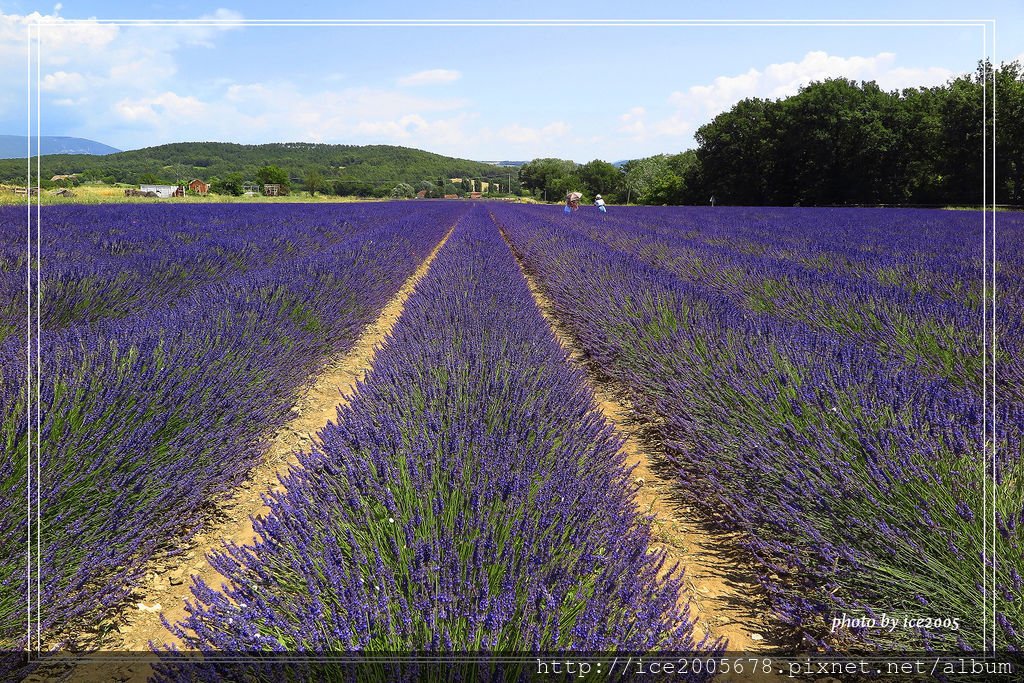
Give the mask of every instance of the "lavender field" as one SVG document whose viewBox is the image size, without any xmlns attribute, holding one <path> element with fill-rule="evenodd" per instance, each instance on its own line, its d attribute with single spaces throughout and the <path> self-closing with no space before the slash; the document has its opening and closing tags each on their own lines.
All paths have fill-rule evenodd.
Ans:
<svg viewBox="0 0 1024 683">
<path fill-rule="evenodd" d="M 38 273 L 40 334 L 27 353 L 26 236 L 6 227 L 0 244 L 0 618 L 0 647 L 26 647 L 29 560 L 39 565 L 40 602 L 34 606 L 45 648 L 97 648 L 97 627 L 121 611 L 150 564 L 202 530 L 206 511 L 237 489 L 264 456 L 270 436 L 288 422 L 295 398 L 333 358 L 342 357 L 441 241 L 446 239 L 356 388 L 267 500 L 270 513 L 254 521 L 257 543 L 216 548 L 208 560 L 232 585 L 190 584 L 190 616 L 166 627 L 187 649 L 248 651 L 690 651 L 713 656 L 729 644 L 703 634 L 680 566 L 671 566 L 657 547 L 614 427 L 597 407 L 591 385 L 607 382 L 633 410 L 671 474 L 672 495 L 703 527 L 732 535 L 764 594 L 779 647 L 806 652 L 969 650 L 1024 647 L 1024 489 L 1021 485 L 1024 404 L 1024 216 L 997 214 L 997 270 L 984 269 L 981 213 L 920 210 L 612 207 L 608 214 L 489 202 L 398 202 L 342 205 L 127 205 L 44 207 Z M 28 387 L 27 364 L 40 363 L 39 498 L 41 553 L 28 558 Z M 538 308 L 522 271 L 531 275 L 586 362 L 572 361 Z M 913 623 L 891 631 L 834 624 L 839 615 L 885 615 Z M 23 212 L 0 212 L 3 225 L 24 225 Z M 996 340 L 994 354 L 983 350 L 982 321 Z"/>
</svg>

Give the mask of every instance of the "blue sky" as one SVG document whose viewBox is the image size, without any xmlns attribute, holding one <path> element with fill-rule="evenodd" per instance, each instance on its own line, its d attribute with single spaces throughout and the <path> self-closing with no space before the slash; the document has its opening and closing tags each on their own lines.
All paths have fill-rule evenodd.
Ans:
<svg viewBox="0 0 1024 683">
<path fill-rule="evenodd" d="M 744 96 L 782 97 L 812 80 L 835 76 L 877 81 L 886 89 L 937 84 L 973 68 L 985 49 L 979 27 L 749 26 L 585 26 L 592 19 L 996 19 L 995 52 L 990 37 L 988 53 L 1000 61 L 1024 57 L 1024 2 L 981 1 L 968 6 L 955 2 L 863 2 L 855 9 L 823 9 L 820 2 L 741 3 L 737 2 L 553 3 L 450 5 L 304 2 L 293 8 L 278 3 L 216 1 L 205 7 L 192 2 L 73 2 L 49 4 L 0 1 L 0 52 L 7 67 L 0 76 L 0 133 L 24 134 L 26 119 L 26 23 L 42 22 L 42 134 L 88 137 L 124 149 L 176 141 L 213 140 L 249 143 L 297 141 L 397 144 L 473 159 L 528 159 L 540 156 L 616 160 L 692 148 L 694 130 Z M 88 19 L 201 19 L 227 20 L 284 19 L 569 19 L 567 26 L 330 26 L 117 26 Z"/>
</svg>

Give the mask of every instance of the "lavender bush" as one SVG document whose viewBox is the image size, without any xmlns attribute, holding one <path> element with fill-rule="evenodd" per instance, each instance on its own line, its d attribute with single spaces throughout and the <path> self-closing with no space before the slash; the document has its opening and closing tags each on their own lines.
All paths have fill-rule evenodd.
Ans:
<svg viewBox="0 0 1024 683">
<path fill-rule="evenodd" d="M 990 556 L 983 565 L 984 489 L 995 490 L 996 585 L 987 588 L 996 605 L 995 641 L 1000 648 L 1021 648 L 1024 497 L 1020 482 L 1024 412 L 1010 389 L 1012 374 L 1001 375 L 998 388 L 1011 396 L 996 404 L 996 422 L 985 425 L 980 377 L 949 378 L 928 358 L 875 345 L 866 331 L 828 326 L 809 278 L 787 277 L 789 266 L 779 263 L 785 244 L 808 244 L 830 233 L 830 211 L 716 210 L 711 228 L 704 210 L 621 211 L 608 224 L 504 205 L 494 211 L 585 349 L 601 370 L 628 388 L 637 408 L 659 422 L 661 440 L 680 466 L 679 487 L 711 519 L 742 531 L 778 616 L 811 646 L 824 648 L 975 649 L 983 647 L 982 569 L 993 570 Z M 864 235 L 844 230 L 819 264 L 832 273 L 878 271 L 880 261 L 902 270 L 929 296 L 940 297 L 979 286 L 915 273 L 919 265 L 953 274 L 980 260 L 981 243 L 963 233 L 962 215 L 938 213 L 858 212 Z M 912 334 L 919 324 L 932 335 L 926 308 L 893 294 L 892 284 L 883 282 L 859 304 L 889 311 L 880 320 L 903 317 Z M 832 629 L 833 619 L 846 614 L 879 617 L 882 613 L 899 618 L 957 618 L 960 628 Z M 779 283 L 770 300 L 807 302 L 798 316 L 794 306 L 758 307 L 744 304 L 748 277 Z M 1001 311 L 1000 353 L 1019 348 L 1019 311 Z M 1004 219 L 1003 251 L 1010 250 L 1008 271 L 1021 268 L 1010 244 L 1021 242 L 1020 219 Z M 903 225 L 886 245 L 868 219 L 874 214 L 889 226 Z M 956 343 L 941 346 L 959 369 L 972 367 Z M 1020 301 L 1020 283 L 1001 278 L 1003 301 Z M 966 318 L 948 318 L 978 333 L 976 356 L 981 357 L 980 306 L 973 329 Z M 839 260 L 834 254 L 867 252 L 869 265 Z M 959 242 L 966 255 L 946 256 L 955 264 L 942 266 L 942 251 Z M 983 457 L 986 441 L 998 450 L 994 468 Z M 658 229 L 668 237 L 653 240 L 648 225 L 671 217 Z M 774 254 L 758 266 L 741 253 Z M 930 228 L 916 235 L 908 230 L 922 217 Z M 940 318 L 961 303 L 935 309 Z M 742 253 L 715 252 L 724 245 Z"/>
<path fill-rule="evenodd" d="M 706 289 L 708 297 L 723 297 L 750 314 L 766 313 L 781 321 L 798 322 L 816 330 L 831 331 L 858 344 L 870 346 L 889 358 L 935 374 L 980 394 L 982 390 L 981 315 L 985 272 L 982 261 L 982 216 L 976 212 L 943 212 L 916 210 L 876 211 L 857 209 L 761 209 L 691 210 L 653 209 L 601 220 L 585 215 L 572 226 L 604 244 Z M 1003 342 L 999 349 L 996 378 L 1001 395 L 1024 403 L 1024 321 L 1014 313 L 1020 306 L 1020 279 L 998 270 L 993 286 L 1007 299 L 995 310 L 994 329 Z M 1000 253 L 1000 263 L 1019 273 L 1021 259 L 1014 252 L 1012 238 Z M 1006 217 L 999 233 L 1015 234 L 1013 214 Z M 989 298 L 993 285 L 989 271 Z"/>
<path fill-rule="evenodd" d="M 169 541 L 195 530 L 184 528 L 206 502 L 236 486 L 261 456 L 271 432 L 285 421 L 295 394 L 328 356 L 345 351 L 457 218 L 451 209 L 432 208 L 414 215 L 393 206 L 338 208 L 279 207 L 242 211 L 194 207 L 148 207 L 141 222 L 136 207 L 75 208 L 82 227 L 48 239 L 47 248 L 81 256 L 81 263 L 43 262 L 43 297 L 52 286 L 67 295 L 65 311 L 57 299 L 48 305 L 60 315 L 44 314 L 39 356 L 43 364 L 41 446 L 41 539 L 42 624 L 47 645 L 86 646 L 90 643 L 60 640 L 68 624 L 94 625 L 127 594 L 150 556 Z M 25 638 L 26 486 L 25 341 L 16 334 L 0 345 L 3 459 L 0 463 L 0 523 L 0 643 L 11 649 Z M 120 215 L 119 232 L 146 251 L 122 272 L 95 251 Z M 42 218 L 47 233 L 69 215 L 47 209 Z M 93 274 L 89 287 L 74 285 L 73 269 Z M 189 260 L 194 251 L 221 256 L 196 263 Z"/>
<path fill-rule="evenodd" d="M 300 465 L 282 481 L 287 491 L 266 497 L 271 513 L 254 524 L 261 541 L 250 547 L 228 546 L 212 562 L 232 583 L 221 593 L 199 582 L 188 620 L 171 626 L 190 648 L 234 651 L 440 651 L 531 652 L 543 650 L 708 650 L 713 643 L 694 643 L 692 618 L 679 606 L 680 572 L 658 579 L 663 557 L 648 550 L 649 530 L 634 508 L 631 486 L 616 437 L 598 412 L 579 371 L 572 367 L 538 311 L 510 253 L 486 214 L 479 208 L 462 222 L 417 288 L 350 404 L 321 433 L 323 446 L 302 455 Z M 168 667 L 165 680 L 183 680 L 196 673 Z"/>
</svg>

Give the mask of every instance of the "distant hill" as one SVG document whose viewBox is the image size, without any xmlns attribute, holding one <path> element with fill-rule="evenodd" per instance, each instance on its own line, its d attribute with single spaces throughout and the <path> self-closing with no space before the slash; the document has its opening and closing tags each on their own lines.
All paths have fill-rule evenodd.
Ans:
<svg viewBox="0 0 1024 683">
<path fill-rule="evenodd" d="M 41 136 L 40 141 L 41 155 L 66 154 L 105 155 L 119 152 L 120 150 L 105 144 L 88 139 L 62 136 Z M 9 135 L 0 135 L 0 159 L 25 159 L 27 136 Z M 32 140 L 32 155 L 36 153 L 37 148 L 35 136 Z"/>
<path fill-rule="evenodd" d="M 454 158 L 410 148 L 385 145 L 358 146 L 305 143 L 277 143 L 257 145 L 211 142 L 190 142 L 169 144 L 99 156 L 80 154 L 55 154 L 41 158 L 42 178 L 58 174 L 78 173 L 83 180 L 104 180 L 111 182 L 136 183 L 155 180 L 172 182 L 197 178 L 209 181 L 213 177 L 223 178 L 231 173 L 241 173 L 245 180 L 255 180 L 255 173 L 261 166 L 274 165 L 283 169 L 296 181 L 301 181 L 309 170 L 317 170 L 327 182 L 347 181 L 377 186 L 390 185 L 458 177 L 491 179 L 504 185 L 508 178 L 508 169 L 474 161 Z M 0 160 L 0 182 L 16 182 L 24 178 L 24 157 L 18 160 Z"/>
</svg>

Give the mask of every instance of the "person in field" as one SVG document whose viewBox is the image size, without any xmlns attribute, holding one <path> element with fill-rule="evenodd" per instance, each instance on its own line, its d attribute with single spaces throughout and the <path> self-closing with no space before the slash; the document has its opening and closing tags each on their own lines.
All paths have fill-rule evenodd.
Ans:
<svg viewBox="0 0 1024 683">
<path fill-rule="evenodd" d="M 568 192 L 566 199 L 566 205 L 563 212 L 567 214 L 579 209 L 579 203 L 582 196 L 581 192 Z"/>
<path fill-rule="evenodd" d="M 594 205 L 598 208 L 601 213 L 606 213 L 606 205 L 604 200 L 600 194 L 595 195 Z"/>
</svg>

